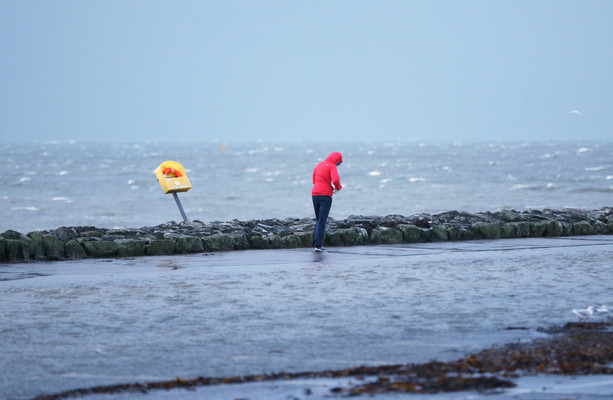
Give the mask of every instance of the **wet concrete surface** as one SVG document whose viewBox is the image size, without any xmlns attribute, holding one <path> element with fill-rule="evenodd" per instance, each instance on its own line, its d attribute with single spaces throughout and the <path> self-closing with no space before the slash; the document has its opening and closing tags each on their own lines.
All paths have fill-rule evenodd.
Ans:
<svg viewBox="0 0 613 400">
<path fill-rule="evenodd" d="M 326 253 L 316 253 L 309 249 L 236 251 L 199 255 L 0 265 L 0 290 L 7 300 L 0 308 L 0 338 L 5 347 L 5 362 L 0 364 L 0 397 L 22 399 L 89 387 L 180 378 L 237 376 L 281 371 L 294 372 L 453 359 L 492 346 L 518 341 L 523 342 L 544 336 L 538 329 L 575 320 L 570 309 L 613 302 L 609 284 L 613 281 L 613 236 L 586 236 L 330 248 Z M 601 399 L 613 393 L 611 376 L 565 377 L 546 375 L 516 379 L 516 387 L 485 396 L 476 392 L 432 394 L 376 394 L 375 398 L 388 399 L 406 396 L 422 399 L 551 399 L 566 398 Z M 356 384 L 355 379 L 318 378 L 151 391 L 143 398 L 284 399 L 290 398 L 313 399 L 340 397 L 330 389 Z M 133 398 L 136 393 L 121 393 L 100 398 Z M 174 327 L 172 344 L 163 343 Z M 101 323 L 81 328 L 91 318 Z M 111 321 L 124 318 L 125 327 Z M 75 336 L 73 340 L 61 340 L 66 334 Z M 42 322 L 51 312 L 50 323 Z"/>
</svg>

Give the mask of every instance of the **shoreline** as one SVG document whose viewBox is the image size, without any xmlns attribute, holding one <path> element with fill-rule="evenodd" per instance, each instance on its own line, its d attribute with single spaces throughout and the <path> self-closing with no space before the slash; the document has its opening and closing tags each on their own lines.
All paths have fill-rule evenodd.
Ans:
<svg viewBox="0 0 613 400">
<path fill-rule="evenodd" d="M 484 393 L 515 387 L 518 378 L 540 374 L 575 376 L 613 374 L 613 368 L 609 365 L 613 360 L 613 322 L 572 323 L 538 330 L 549 336 L 522 343 L 511 343 L 481 350 L 449 362 L 433 361 L 421 364 L 404 364 L 369 366 L 365 365 L 346 369 L 290 373 L 283 372 L 266 374 L 224 377 L 200 377 L 193 379 L 183 379 L 178 377 L 174 380 L 151 382 L 140 382 L 75 389 L 57 393 L 37 396 L 31 400 L 55 400 L 104 394 L 139 393 L 145 394 L 153 390 L 194 389 L 205 386 L 239 384 L 307 379 L 314 383 L 316 379 L 353 377 L 355 382 L 345 386 L 335 386 L 328 389 L 329 396 L 338 395 L 342 397 L 391 393 L 431 393 L 469 391 L 478 391 Z"/>
<path fill-rule="evenodd" d="M 135 257 L 255 249 L 294 248 L 305 248 L 312 247 L 313 218 L 289 218 L 242 221 L 236 220 L 222 222 L 218 221 L 206 223 L 197 220 L 178 223 L 173 221 L 152 227 L 110 229 L 91 226 L 63 227 L 48 231 L 37 231 L 24 234 L 11 229 L 0 234 L 0 263 L 17 263 L 35 261 L 56 261 L 95 258 Z M 598 210 L 572 209 L 568 208 L 557 210 L 548 209 L 519 211 L 503 210 L 496 212 L 471 213 L 452 211 L 433 215 L 429 214 L 373 216 L 352 215 L 342 220 L 328 219 L 324 244 L 330 247 L 345 246 L 501 239 L 613 234 L 613 207 L 604 207 Z"/>
</svg>

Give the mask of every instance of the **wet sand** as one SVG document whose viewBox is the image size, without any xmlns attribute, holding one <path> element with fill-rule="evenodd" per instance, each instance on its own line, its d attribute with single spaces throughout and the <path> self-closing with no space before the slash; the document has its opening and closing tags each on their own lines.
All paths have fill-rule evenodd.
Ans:
<svg viewBox="0 0 613 400">
<path fill-rule="evenodd" d="M 410 364 L 367 366 L 345 369 L 295 373 L 283 373 L 225 377 L 186 379 L 177 378 L 169 381 L 123 384 L 73 390 L 51 395 L 38 396 L 33 400 L 56 400 L 94 395 L 124 395 L 147 394 L 151 391 L 167 391 L 161 395 L 169 395 L 168 391 L 183 389 L 194 389 L 204 386 L 217 386 L 219 398 L 223 398 L 225 386 L 240 384 L 248 400 L 250 390 L 247 384 L 268 382 L 271 392 L 286 392 L 296 381 L 301 386 L 305 397 L 312 398 L 314 389 L 310 387 L 327 388 L 329 396 L 335 395 L 341 397 L 397 393 L 431 393 L 472 391 L 484 394 L 500 393 L 504 389 L 517 387 L 516 381 L 522 377 L 533 377 L 539 374 L 571 376 L 602 375 L 612 376 L 612 380 L 606 380 L 600 386 L 605 392 L 613 388 L 613 322 L 567 323 L 561 327 L 552 327 L 545 332 L 552 336 L 525 343 L 515 343 L 489 349 L 449 362 L 433 362 L 422 364 Z"/>
</svg>

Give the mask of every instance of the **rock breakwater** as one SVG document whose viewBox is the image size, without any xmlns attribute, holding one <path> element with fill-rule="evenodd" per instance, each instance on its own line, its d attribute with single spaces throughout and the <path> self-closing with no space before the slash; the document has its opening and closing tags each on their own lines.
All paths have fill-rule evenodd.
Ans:
<svg viewBox="0 0 613 400">
<path fill-rule="evenodd" d="M 48 260 L 64 260 L 89 258 L 133 257 L 253 249 L 312 247 L 313 218 L 290 218 L 241 221 L 213 222 L 207 223 L 196 220 L 188 223 L 171 222 L 153 227 L 114 229 L 97 228 L 92 226 L 62 227 L 49 231 L 38 231 L 25 234 L 10 230 L 0 234 L 0 262 L 9 263 Z M 433 215 L 428 214 L 375 216 L 351 216 L 342 220 L 329 219 L 325 241 L 326 246 L 343 246 L 389 244 L 468 240 L 613 234 L 613 208 L 605 207 L 599 210 L 568 209 L 554 210 L 529 210 L 525 211 L 503 210 L 499 212 L 470 213 L 454 211 Z"/>
</svg>

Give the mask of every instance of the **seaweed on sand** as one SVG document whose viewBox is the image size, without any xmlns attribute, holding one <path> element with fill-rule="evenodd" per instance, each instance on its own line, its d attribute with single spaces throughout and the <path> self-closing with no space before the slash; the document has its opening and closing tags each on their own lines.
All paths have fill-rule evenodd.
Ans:
<svg viewBox="0 0 613 400">
<path fill-rule="evenodd" d="M 96 394 L 109 394 L 125 392 L 144 392 L 163 389 L 190 388 L 213 385 L 312 378 L 331 378 L 352 377 L 362 382 L 348 387 L 336 387 L 331 389 L 332 394 L 347 396 L 392 392 L 423 393 L 470 390 L 484 391 L 499 390 L 514 386 L 513 378 L 541 373 L 570 375 L 613 374 L 613 321 L 592 323 L 569 323 L 564 326 L 540 330 L 551 336 L 524 343 L 513 343 L 489 349 L 449 362 L 433 362 L 422 364 L 406 364 L 371 366 L 361 366 L 347 369 L 292 373 L 282 373 L 214 378 L 204 377 L 145 383 L 132 383 L 71 390 L 54 394 L 37 396 L 34 400 L 54 400 L 79 397 Z"/>
</svg>

